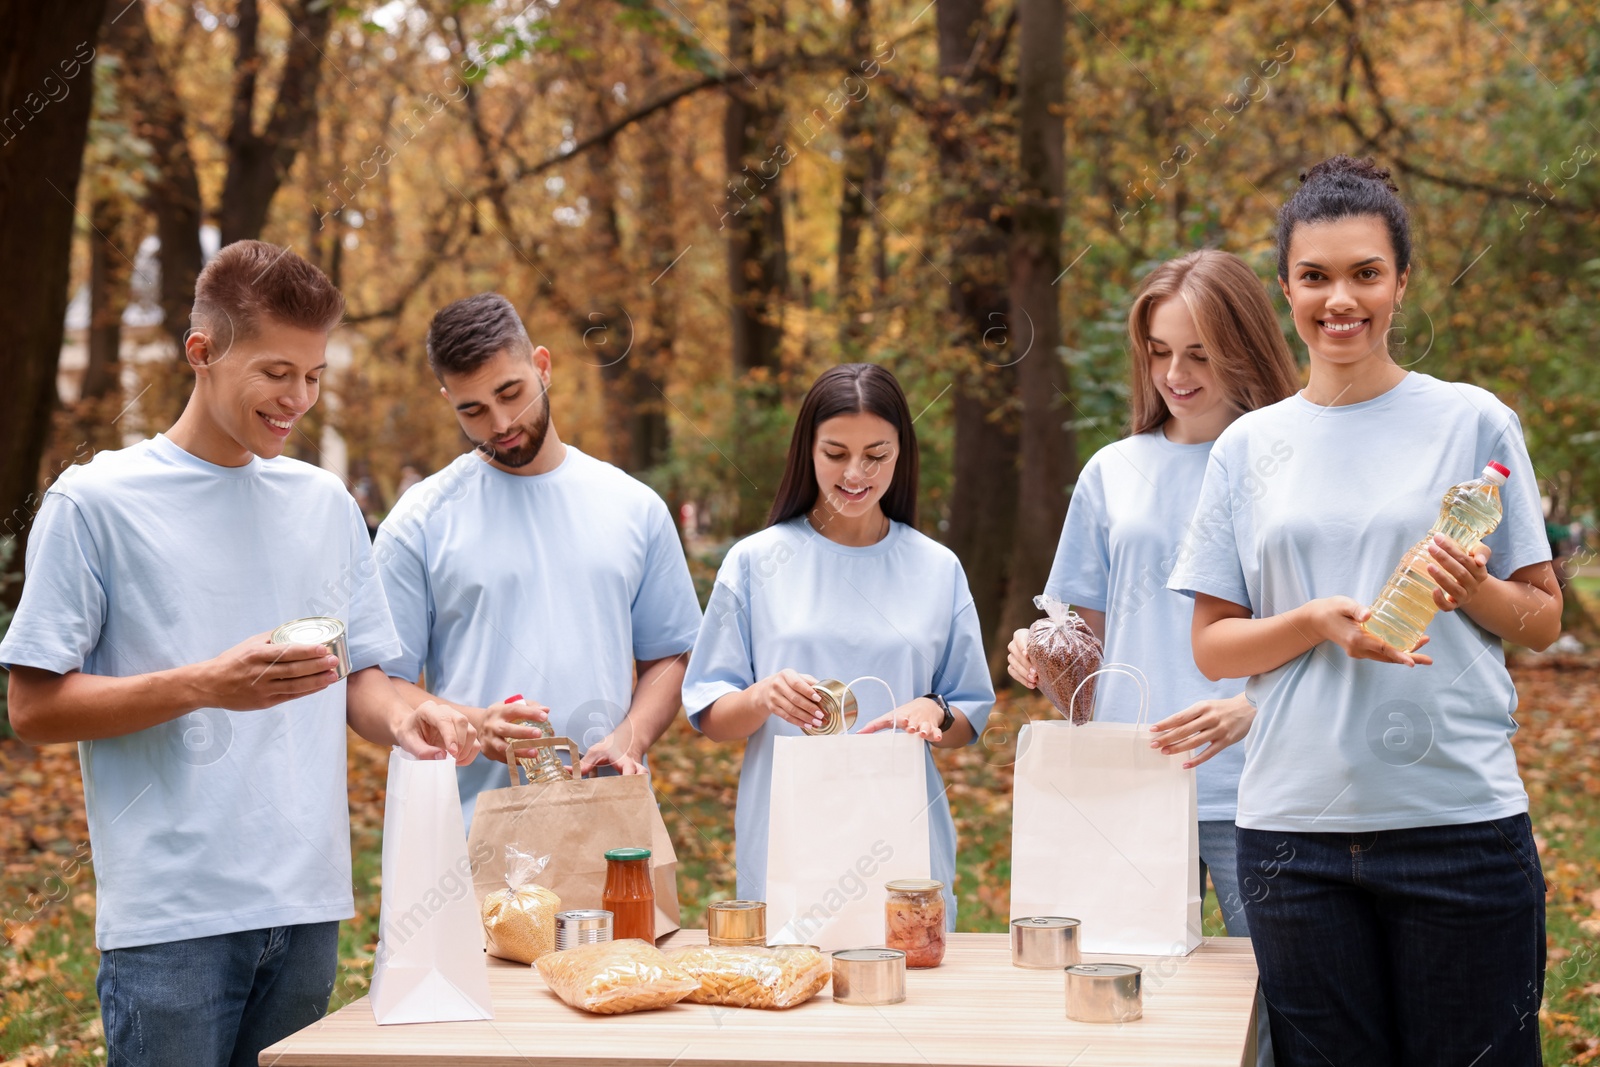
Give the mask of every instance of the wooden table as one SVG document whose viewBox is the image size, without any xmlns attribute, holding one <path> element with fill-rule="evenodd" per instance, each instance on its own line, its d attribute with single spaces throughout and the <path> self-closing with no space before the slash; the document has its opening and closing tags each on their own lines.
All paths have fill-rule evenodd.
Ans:
<svg viewBox="0 0 1600 1067">
<path fill-rule="evenodd" d="M 1144 967 L 1143 1019 L 1121 1024 L 1083 1024 L 1065 1019 L 1064 973 L 1013 968 L 1007 934 L 954 934 L 941 968 L 908 971 L 906 1002 L 881 1008 L 834 1004 L 830 988 L 803 1005 L 779 1012 L 686 1004 L 623 1016 L 594 1016 L 566 1006 L 549 992 L 535 969 L 491 959 L 489 975 L 495 1015 L 493 1021 L 377 1026 L 365 998 L 263 1051 L 259 1064 L 276 1066 L 404 1064 L 410 1067 L 467 1064 L 477 1067 L 523 1067 L 530 1063 L 587 1067 L 610 1064 L 668 1067 L 824 1064 L 907 1067 L 925 1065 L 1120 1067 L 1138 1064 L 1231 1067 L 1254 1067 L 1256 967 L 1248 939 L 1209 938 L 1189 957 L 1085 956 L 1085 962 L 1126 961 Z M 705 943 L 704 930 L 683 930 L 660 942 L 663 949 Z"/>
</svg>

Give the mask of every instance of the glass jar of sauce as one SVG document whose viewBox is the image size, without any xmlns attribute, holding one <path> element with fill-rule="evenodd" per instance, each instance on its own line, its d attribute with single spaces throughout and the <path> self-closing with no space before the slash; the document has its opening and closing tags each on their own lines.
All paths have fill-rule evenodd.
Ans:
<svg viewBox="0 0 1600 1067">
<path fill-rule="evenodd" d="M 605 909 L 613 913 L 612 933 L 615 940 L 638 938 L 653 944 L 655 939 L 655 897 L 650 867 L 650 849 L 633 847 L 608 850 L 604 855 L 607 862 L 607 873 L 602 898 Z"/>
<path fill-rule="evenodd" d="M 923 879 L 907 879 L 887 882 L 885 942 L 887 947 L 903 951 L 906 957 L 905 964 L 907 968 L 929 968 L 938 966 L 942 962 L 946 946 L 946 910 L 942 882 Z"/>
</svg>

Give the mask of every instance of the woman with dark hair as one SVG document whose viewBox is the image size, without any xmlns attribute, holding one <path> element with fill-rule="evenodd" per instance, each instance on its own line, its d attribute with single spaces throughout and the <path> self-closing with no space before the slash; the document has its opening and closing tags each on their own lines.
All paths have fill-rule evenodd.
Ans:
<svg viewBox="0 0 1600 1067">
<path fill-rule="evenodd" d="M 773 740 L 823 722 L 814 683 L 822 679 L 882 678 L 893 692 L 897 707 L 875 686 L 857 691 L 864 733 L 898 726 L 944 748 L 970 744 L 981 734 L 994 699 L 972 596 L 955 554 L 915 529 L 919 453 L 909 408 L 895 376 L 873 363 L 832 367 L 817 379 L 802 403 L 767 528 L 734 544 L 720 568 L 686 675 L 682 697 L 691 725 L 715 741 L 746 740 L 736 813 L 738 895 L 746 899 L 764 900 Z M 929 753 L 926 763 L 932 877 L 945 884 L 948 923 L 953 930 L 956 834 L 940 776 Z"/>
<path fill-rule="evenodd" d="M 1314 166 L 1278 217 L 1279 282 L 1310 355 L 1310 383 L 1293 397 L 1238 417 L 1213 446 L 1198 505 L 1169 588 L 1195 597 L 1192 637 L 1195 662 L 1209 679 L 1248 677 L 1246 693 L 1257 708 L 1238 791 L 1238 871 L 1279 1064 L 1442 1065 L 1539 1064 L 1544 952 L 1544 883 L 1511 740 L 1516 693 L 1504 664 L 1501 640 L 1543 649 L 1559 634 L 1561 598 L 1551 569 L 1535 476 L 1515 413 L 1483 389 L 1408 371 L 1394 363 L 1386 337 L 1409 280 L 1411 226 L 1386 169 L 1340 155 Z M 1397 560 L 1433 525 L 1445 490 L 1478 476 L 1492 460 L 1510 469 L 1499 527 L 1473 552 L 1441 535 L 1430 546 L 1436 616 L 1426 637 L 1408 650 L 1393 649 L 1362 626 Z"/>
</svg>

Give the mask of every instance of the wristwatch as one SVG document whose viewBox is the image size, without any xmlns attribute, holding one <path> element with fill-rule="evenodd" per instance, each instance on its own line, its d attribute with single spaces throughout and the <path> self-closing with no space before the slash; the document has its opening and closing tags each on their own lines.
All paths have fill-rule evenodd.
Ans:
<svg viewBox="0 0 1600 1067">
<path fill-rule="evenodd" d="M 932 701 L 939 707 L 943 714 L 939 727 L 941 733 L 950 730 L 955 724 L 955 716 L 946 699 L 938 693 L 930 692 L 923 697 Z"/>
</svg>

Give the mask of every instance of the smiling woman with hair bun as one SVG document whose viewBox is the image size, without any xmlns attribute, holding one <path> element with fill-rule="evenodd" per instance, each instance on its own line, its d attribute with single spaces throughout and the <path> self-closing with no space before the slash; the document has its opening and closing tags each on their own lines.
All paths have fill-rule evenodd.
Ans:
<svg viewBox="0 0 1600 1067">
<path fill-rule="evenodd" d="M 1537 1065 L 1545 948 L 1544 885 L 1512 742 L 1517 696 L 1504 664 L 1502 640 L 1541 649 L 1558 635 L 1561 602 L 1544 533 L 1537 481 L 1515 413 L 1483 389 L 1406 370 L 1394 363 L 1386 336 L 1411 278 L 1411 226 L 1388 172 L 1369 161 L 1339 155 L 1315 165 L 1278 215 L 1278 280 L 1310 358 L 1309 384 L 1293 397 L 1238 418 L 1217 440 L 1171 589 L 1192 595 L 1194 661 L 1211 678 L 1249 678 L 1246 693 L 1257 708 L 1238 791 L 1238 871 L 1279 1065 Z M 1395 651 L 1361 626 L 1397 560 L 1433 524 L 1446 489 L 1476 476 L 1492 460 L 1511 468 L 1500 526 L 1469 554 L 1449 538 L 1435 536 L 1429 573 L 1439 614 L 1418 646 Z M 1240 488 L 1285 451 L 1281 472 L 1255 493 Z"/>
<path fill-rule="evenodd" d="M 816 380 L 802 403 L 767 528 L 734 544 L 719 570 L 685 679 L 682 699 L 692 726 L 715 741 L 746 741 L 735 818 L 739 897 L 766 900 L 766 863 L 773 740 L 823 722 L 813 685 L 820 679 L 853 680 L 870 674 L 886 681 L 900 704 L 856 728 L 866 733 L 896 725 L 942 748 L 972 744 L 982 732 L 994 699 L 974 605 L 963 570 L 953 553 L 915 529 L 919 450 L 906 398 L 891 371 L 870 363 L 831 367 Z M 944 883 L 948 926 L 954 930 L 956 833 L 944 787 L 930 752 L 926 759 L 932 877 Z M 887 696 L 869 690 L 857 694 L 864 719 L 872 702 L 887 706 Z"/>
</svg>

